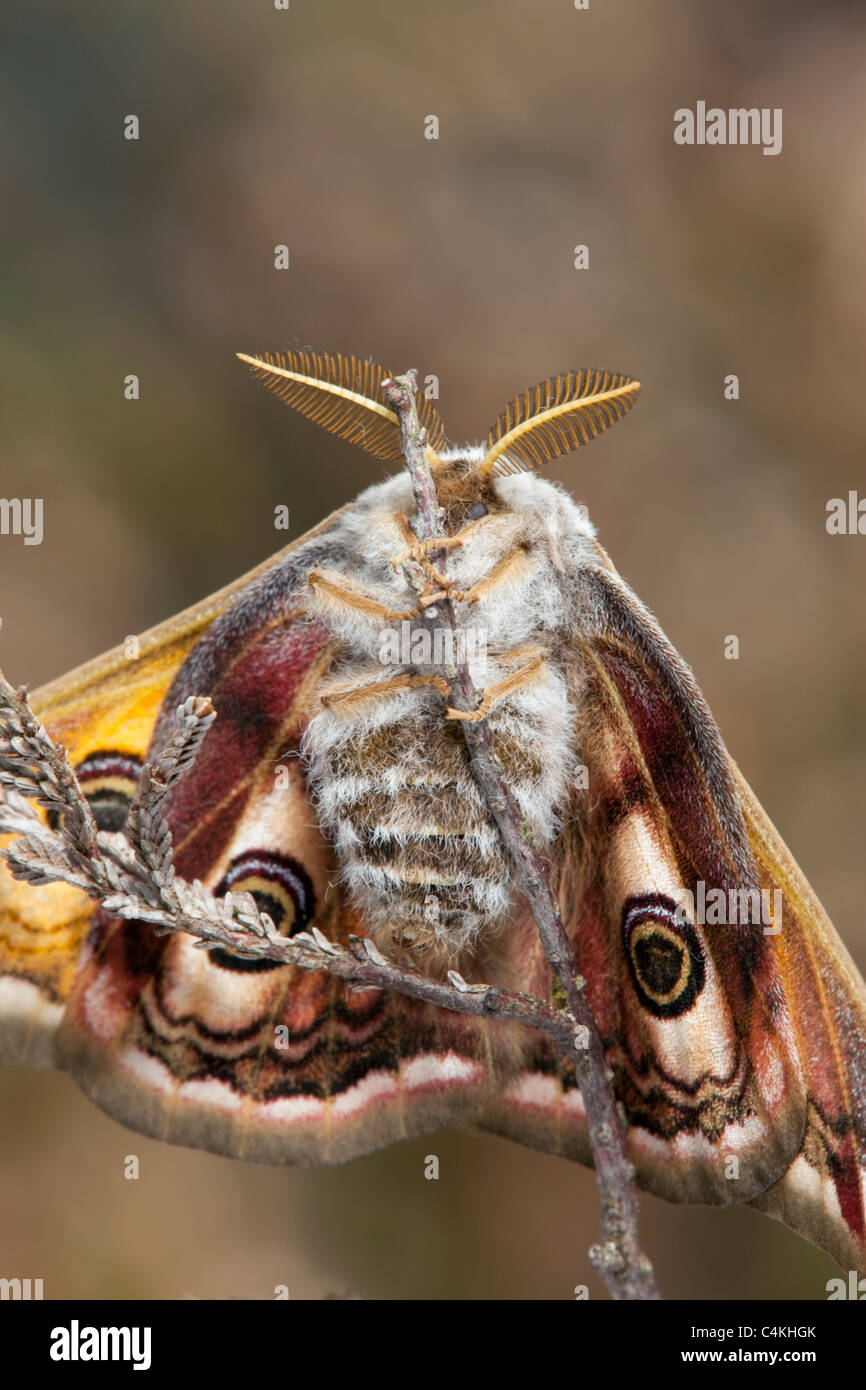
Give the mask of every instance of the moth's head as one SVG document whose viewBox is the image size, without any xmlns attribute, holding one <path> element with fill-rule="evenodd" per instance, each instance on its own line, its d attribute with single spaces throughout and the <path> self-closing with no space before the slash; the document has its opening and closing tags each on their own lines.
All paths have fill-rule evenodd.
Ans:
<svg viewBox="0 0 866 1390">
<path fill-rule="evenodd" d="M 584 445 L 621 417 L 635 401 L 641 383 L 623 374 L 597 370 L 581 370 L 548 378 L 510 402 L 492 427 L 483 446 L 447 449 L 443 425 L 433 403 L 423 394 L 416 399 L 417 423 L 426 433 L 426 455 L 449 532 L 502 506 L 495 485 L 498 477 L 533 470 Z M 330 431 L 357 444 L 375 457 L 391 461 L 404 461 L 404 439 L 400 420 L 385 398 L 383 383 L 394 381 L 391 374 L 374 361 L 304 350 L 258 356 L 238 354 L 260 380 L 286 402 Z"/>
<path fill-rule="evenodd" d="M 481 447 L 465 446 L 461 448 L 444 451 L 438 456 L 432 472 L 438 503 L 443 512 L 443 527 L 447 534 L 454 534 L 473 522 L 505 510 L 507 506 L 498 495 L 495 476 L 491 472 L 482 470 L 479 465 L 485 452 Z"/>
</svg>

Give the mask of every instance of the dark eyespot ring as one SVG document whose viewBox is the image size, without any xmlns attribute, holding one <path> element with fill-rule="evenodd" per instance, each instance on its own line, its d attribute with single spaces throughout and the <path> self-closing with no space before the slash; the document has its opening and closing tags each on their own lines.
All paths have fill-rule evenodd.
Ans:
<svg viewBox="0 0 866 1390">
<path fill-rule="evenodd" d="M 704 988 L 706 971 L 703 952 L 694 928 L 677 917 L 675 903 L 660 894 L 629 899 L 624 908 L 622 934 L 627 965 L 634 989 L 642 1005 L 656 1017 L 668 1019 L 677 1017 L 690 1010 Z"/>
<path fill-rule="evenodd" d="M 135 791 L 142 763 L 134 755 L 108 750 L 91 753 L 75 768 L 76 776 L 93 813 L 98 829 L 115 832 L 122 830 L 126 821 L 130 803 Z M 50 812 L 48 818 L 51 829 L 57 829 L 59 818 L 58 813 Z"/>
<path fill-rule="evenodd" d="M 269 915 L 280 933 L 288 938 L 305 928 L 313 916 L 315 903 L 311 880 L 302 867 L 291 856 L 253 850 L 244 853 L 234 860 L 215 891 L 218 897 L 230 891 L 250 893 L 261 910 Z M 208 952 L 211 962 L 223 968 L 237 972 L 255 973 L 280 968 L 279 962 L 238 956 L 224 948 L 214 948 Z"/>
<path fill-rule="evenodd" d="M 467 510 L 466 515 L 468 519 L 473 520 L 478 519 L 488 513 L 488 509 L 486 505 L 481 502 L 474 502 Z"/>
</svg>

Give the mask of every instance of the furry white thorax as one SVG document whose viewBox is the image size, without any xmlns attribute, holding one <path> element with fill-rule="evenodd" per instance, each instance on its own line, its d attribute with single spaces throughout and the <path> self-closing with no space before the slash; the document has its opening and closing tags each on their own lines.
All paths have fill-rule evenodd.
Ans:
<svg viewBox="0 0 866 1390">
<path fill-rule="evenodd" d="M 421 684 L 376 694 L 376 685 L 403 675 L 442 674 L 434 655 L 425 663 L 416 643 L 410 660 L 383 663 L 382 650 L 405 652 L 405 620 L 387 620 L 344 603 L 318 586 L 308 590 L 308 616 L 331 629 L 343 646 L 331 685 L 369 685 L 371 698 L 321 707 L 309 723 L 304 746 L 321 823 L 330 832 L 348 888 L 387 947 L 390 927 L 420 914 L 408 901 L 405 883 L 418 878 L 387 862 L 388 845 L 404 856 L 431 843 L 431 825 L 436 827 L 448 873 L 433 874 L 420 932 L 453 960 L 484 930 L 504 922 L 512 902 L 511 873 L 466 759 L 457 773 L 436 765 L 447 704 L 439 690 Z M 486 651 L 467 640 L 464 651 L 479 694 L 526 662 L 514 650 L 525 647 L 546 657 L 536 677 L 496 701 L 488 720 L 494 744 L 519 750 L 519 769 L 508 777 L 524 818 L 539 846 L 549 845 L 560 826 L 577 756 L 574 712 L 561 657 L 573 639 L 576 620 L 573 580 L 588 558 L 595 528 L 562 490 L 530 473 L 495 479 L 494 493 L 505 509 L 488 513 L 447 557 L 443 568 L 459 589 L 468 590 L 485 578 L 496 565 L 521 548 L 526 561 L 474 603 L 454 602 L 457 634 L 471 627 L 485 635 Z M 390 562 L 407 548 L 396 514 L 414 515 L 411 480 L 399 474 L 365 491 L 342 519 L 335 535 L 335 561 L 328 569 L 390 610 L 410 610 L 418 600 L 403 568 Z M 375 739 L 390 739 L 396 751 L 390 763 L 372 765 L 366 751 Z M 475 461 L 482 451 L 462 449 L 445 456 Z M 426 823 L 413 818 L 420 795 L 426 800 Z M 413 618 L 410 631 L 429 630 L 430 619 Z M 364 819 L 370 805 L 376 805 L 371 824 Z"/>
<path fill-rule="evenodd" d="M 461 588 L 470 588 L 522 541 L 531 552 L 534 560 L 531 576 L 498 587 L 477 604 L 457 610 L 458 623 L 471 624 L 484 620 L 489 652 L 507 651 L 545 633 L 561 632 L 571 605 L 562 583 L 588 558 L 587 542 L 595 538 L 595 527 L 562 489 L 530 473 L 495 479 L 495 491 L 511 510 L 487 517 L 462 548 L 449 552 L 447 574 Z M 407 609 L 416 599 L 402 571 L 393 569 L 391 559 L 406 548 L 395 514 L 412 515 L 415 509 L 410 479 L 399 474 L 362 492 L 345 516 L 336 539 L 352 554 L 352 568 L 335 563 L 333 567 L 372 591 L 390 608 Z M 327 625 L 343 640 L 352 655 L 378 660 L 383 623 L 348 608 L 341 610 L 328 608 Z M 322 596 L 311 593 L 310 616 L 322 620 Z M 454 451 L 456 457 L 470 457 L 476 450 Z"/>
</svg>

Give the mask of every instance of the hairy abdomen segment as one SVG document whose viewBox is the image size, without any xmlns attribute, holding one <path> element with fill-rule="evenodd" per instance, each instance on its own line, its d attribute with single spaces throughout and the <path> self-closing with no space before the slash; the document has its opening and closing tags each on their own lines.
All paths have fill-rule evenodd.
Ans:
<svg viewBox="0 0 866 1390">
<path fill-rule="evenodd" d="M 387 690 L 387 671 L 354 673 L 366 696 L 329 704 L 327 688 L 321 708 L 309 725 L 305 744 L 320 820 L 335 846 L 343 877 L 375 940 L 385 951 L 404 950 L 420 963 L 454 964 L 483 932 L 492 932 L 507 919 L 512 903 L 512 873 L 495 826 L 472 773 L 460 723 L 448 719 L 442 695 L 430 688 Z M 550 841 L 557 827 L 569 759 L 563 747 L 571 721 L 564 683 L 555 670 L 543 670 L 533 687 L 497 704 L 488 719 L 494 753 L 520 806 L 528 833 L 542 846 Z M 559 745 L 560 759 L 551 758 L 551 741 Z"/>
</svg>

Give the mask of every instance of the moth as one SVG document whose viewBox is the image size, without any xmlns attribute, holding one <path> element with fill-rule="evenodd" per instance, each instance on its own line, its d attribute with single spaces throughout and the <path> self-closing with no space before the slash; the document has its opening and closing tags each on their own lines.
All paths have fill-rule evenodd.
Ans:
<svg viewBox="0 0 866 1390">
<path fill-rule="evenodd" d="M 729 755 L 691 671 L 610 562 L 584 510 L 537 472 L 544 463 L 584 445 L 631 406 L 639 384 L 621 374 L 583 370 L 550 378 L 509 403 L 481 446 L 450 448 L 432 401 L 419 406 L 446 537 L 436 548 L 418 540 L 409 476 L 395 472 L 238 582 L 145 635 L 133 661 L 119 648 L 37 692 L 32 704 L 55 740 L 66 747 L 101 828 L 120 829 L 140 770 L 170 739 L 177 707 L 191 695 L 210 695 L 219 713 L 194 766 L 168 802 L 177 873 L 217 892 L 250 891 L 286 936 L 315 926 L 338 943 L 355 933 L 435 976 L 456 967 L 470 980 L 549 995 L 550 978 L 533 923 L 468 762 L 460 719 L 486 717 L 495 757 L 518 802 L 527 833 L 543 854 L 626 1115 L 630 1152 L 643 1187 L 674 1202 L 754 1205 L 827 1250 L 846 1268 L 866 1269 L 866 990 L 814 894 Z M 455 1014 L 384 991 L 349 992 L 333 977 L 156 934 L 147 924 L 118 921 L 68 885 L 28 886 L 3 869 L 0 879 L 0 1050 L 6 1062 L 64 1068 L 116 1120 L 161 1139 L 262 1163 L 333 1164 L 448 1124 L 469 1123 L 581 1163 L 590 1160 L 582 1103 L 570 1063 L 542 1037 L 520 1026 Z M 294 351 L 243 359 L 285 403 L 382 461 L 402 459 L 399 422 L 380 394 L 385 368 L 353 357 Z M 435 611 L 446 595 L 457 617 L 453 631 L 480 695 L 477 710 L 451 709 L 440 675 L 449 653 Z"/>
</svg>

